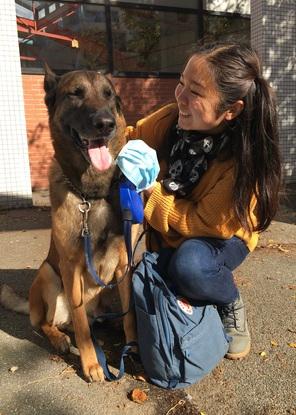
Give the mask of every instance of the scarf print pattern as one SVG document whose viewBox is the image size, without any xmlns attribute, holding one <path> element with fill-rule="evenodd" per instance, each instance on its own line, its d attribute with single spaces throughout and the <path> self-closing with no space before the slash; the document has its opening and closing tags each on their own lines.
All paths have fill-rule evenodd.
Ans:
<svg viewBox="0 0 296 415">
<path fill-rule="evenodd" d="M 196 131 L 187 131 L 180 129 L 177 125 L 172 132 L 173 143 L 169 157 L 168 173 L 161 183 L 169 193 L 173 193 L 178 197 L 182 197 L 186 196 L 192 191 L 208 168 L 209 161 L 215 158 L 229 139 L 226 134 L 213 135 L 203 134 Z"/>
</svg>

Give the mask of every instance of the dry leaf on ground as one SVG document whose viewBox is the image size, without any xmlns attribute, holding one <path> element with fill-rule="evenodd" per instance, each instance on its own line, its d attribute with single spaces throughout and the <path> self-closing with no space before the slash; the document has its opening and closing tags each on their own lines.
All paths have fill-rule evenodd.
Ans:
<svg viewBox="0 0 296 415">
<path fill-rule="evenodd" d="M 142 390 L 137 388 L 136 388 L 132 390 L 129 395 L 130 400 L 131 400 L 134 402 L 141 404 L 145 402 L 148 398 L 147 394 Z"/>
<path fill-rule="evenodd" d="M 296 348 L 296 343 L 287 343 L 290 348 Z"/>
<path fill-rule="evenodd" d="M 265 358 L 263 359 L 267 359 L 267 355 L 266 351 L 263 351 L 259 353 L 260 357 Z"/>
<path fill-rule="evenodd" d="M 60 374 L 61 375 L 67 377 L 70 375 L 72 375 L 76 373 L 76 372 L 75 368 L 71 365 L 72 366 L 68 366 L 61 371 Z"/>
<path fill-rule="evenodd" d="M 290 250 L 283 248 L 280 244 L 278 247 L 278 250 L 285 253 L 289 253 L 290 251 Z"/>
<path fill-rule="evenodd" d="M 49 358 L 49 360 L 57 362 L 60 362 L 64 360 L 58 355 L 52 354 L 50 354 L 48 358 Z"/>
</svg>

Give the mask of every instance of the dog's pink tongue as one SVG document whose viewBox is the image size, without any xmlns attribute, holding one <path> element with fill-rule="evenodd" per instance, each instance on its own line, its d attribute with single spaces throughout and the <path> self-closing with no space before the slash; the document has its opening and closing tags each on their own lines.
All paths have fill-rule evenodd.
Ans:
<svg viewBox="0 0 296 415">
<path fill-rule="evenodd" d="M 103 146 L 90 148 L 88 149 L 88 153 L 90 158 L 93 165 L 98 171 L 102 171 L 106 170 L 111 166 L 112 162 L 112 157 L 108 149 L 104 144 Z"/>
</svg>

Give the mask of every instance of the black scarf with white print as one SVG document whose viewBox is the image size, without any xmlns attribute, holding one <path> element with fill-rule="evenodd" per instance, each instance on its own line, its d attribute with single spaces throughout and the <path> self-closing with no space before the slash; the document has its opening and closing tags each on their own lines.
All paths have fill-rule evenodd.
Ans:
<svg viewBox="0 0 296 415">
<path fill-rule="evenodd" d="M 228 140 L 228 136 L 224 133 L 216 135 L 210 135 L 194 131 L 188 131 L 180 129 L 178 125 L 173 128 L 170 140 L 172 144 L 169 159 L 168 173 L 163 180 L 162 184 L 169 193 L 173 193 L 178 197 L 183 197 L 189 194 L 197 184 L 207 169 L 209 162 L 215 158 L 225 146 Z"/>
</svg>

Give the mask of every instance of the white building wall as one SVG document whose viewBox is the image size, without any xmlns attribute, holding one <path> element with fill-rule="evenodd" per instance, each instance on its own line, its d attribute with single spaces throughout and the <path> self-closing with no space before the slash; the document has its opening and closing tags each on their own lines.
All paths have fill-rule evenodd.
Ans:
<svg viewBox="0 0 296 415">
<path fill-rule="evenodd" d="M 32 205 L 32 196 L 29 165 L 27 137 L 25 119 L 24 104 L 20 63 L 15 12 L 15 3 L 11 0 L 1 0 L 0 15 L 0 48 L 1 52 L 0 67 L 0 208 L 23 207 Z"/>
<path fill-rule="evenodd" d="M 251 40 L 252 46 L 256 48 L 262 57 L 265 76 L 276 90 L 278 102 L 279 114 L 279 125 L 284 177 L 286 183 L 296 182 L 296 4 L 295 0 L 251 0 Z"/>
</svg>

